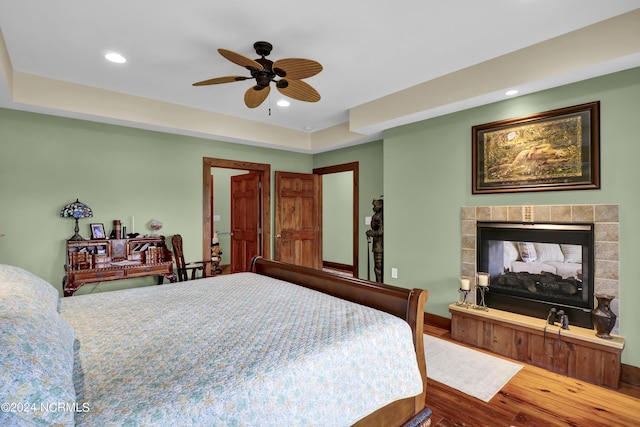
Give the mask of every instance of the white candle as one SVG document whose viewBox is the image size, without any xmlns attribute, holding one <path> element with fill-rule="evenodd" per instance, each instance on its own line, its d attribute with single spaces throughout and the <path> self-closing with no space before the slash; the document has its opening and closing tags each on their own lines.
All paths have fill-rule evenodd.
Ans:
<svg viewBox="0 0 640 427">
<path fill-rule="evenodd" d="M 470 280 L 468 279 L 461 279 L 460 282 L 460 288 L 463 290 L 470 290 Z"/>
<path fill-rule="evenodd" d="M 486 287 L 488 286 L 488 275 L 487 275 L 482 274 L 478 276 L 478 282 L 479 286 Z"/>
<path fill-rule="evenodd" d="M 131 218 L 131 233 L 134 233 L 135 231 L 135 219 L 133 215 Z"/>
</svg>

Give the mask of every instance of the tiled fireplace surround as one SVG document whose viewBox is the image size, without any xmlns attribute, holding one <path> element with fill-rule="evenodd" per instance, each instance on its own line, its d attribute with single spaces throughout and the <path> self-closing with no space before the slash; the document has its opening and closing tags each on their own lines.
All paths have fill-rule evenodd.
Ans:
<svg viewBox="0 0 640 427">
<path fill-rule="evenodd" d="M 612 333 L 618 334 L 621 316 L 619 306 L 619 205 L 532 205 L 530 206 L 470 206 L 462 207 L 461 223 L 462 237 L 461 277 L 474 279 L 476 271 L 476 221 L 482 221 L 503 222 L 508 221 L 513 222 L 594 223 L 595 241 L 595 262 L 594 281 L 595 293 L 600 293 L 612 295 L 616 297 L 611 304 L 611 308 L 618 316 L 617 321 Z"/>
</svg>

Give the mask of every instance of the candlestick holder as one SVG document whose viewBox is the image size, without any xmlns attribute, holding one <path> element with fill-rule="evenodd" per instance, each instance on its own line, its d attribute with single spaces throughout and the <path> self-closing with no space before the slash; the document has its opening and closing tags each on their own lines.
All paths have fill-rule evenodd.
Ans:
<svg viewBox="0 0 640 427">
<path fill-rule="evenodd" d="M 480 304 L 477 304 L 473 306 L 473 308 L 479 310 L 487 311 L 489 310 L 487 306 L 486 307 L 485 297 L 485 293 L 488 292 L 489 288 L 487 287 L 478 287 L 477 289 L 479 290 L 480 296 Z"/>
<path fill-rule="evenodd" d="M 480 294 L 480 299 L 479 304 L 475 304 L 473 308 L 479 310 L 488 311 L 488 308 L 486 304 L 485 297 L 485 293 L 489 291 L 490 276 L 489 273 L 478 272 L 476 276 L 476 287 Z"/>
<path fill-rule="evenodd" d="M 458 291 L 460 294 L 460 300 L 456 302 L 457 307 L 458 306 L 463 306 L 468 308 L 471 304 L 467 301 L 467 298 L 471 290 L 467 289 L 462 289 L 461 287 Z"/>
</svg>

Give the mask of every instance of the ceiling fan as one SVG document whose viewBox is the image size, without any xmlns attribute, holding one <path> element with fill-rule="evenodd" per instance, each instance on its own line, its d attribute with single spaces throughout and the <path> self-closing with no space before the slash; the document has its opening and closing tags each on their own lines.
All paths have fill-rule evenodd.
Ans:
<svg viewBox="0 0 640 427">
<path fill-rule="evenodd" d="M 301 80 L 318 74 L 323 69 L 321 64 L 313 60 L 298 58 L 290 58 L 273 61 L 264 58 L 270 54 L 273 47 L 271 43 L 264 41 L 259 41 L 253 44 L 257 54 L 262 57 L 253 60 L 235 52 L 221 48 L 217 51 L 228 60 L 249 70 L 252 77 L 242 76 L 231 76 L 219 77 L 193 83 L 193 87 L 254 79 L 257 83 L 245 92 L 244 100 L 247 107 L 254 108 L 262 104 L 269 94 L 271 82 L 275 82 L 276 88 L 285 96 L 298 100 L 308 102 L 316 102 L 320 100 L 320 95 L 311 85 Z"/>
</svg>

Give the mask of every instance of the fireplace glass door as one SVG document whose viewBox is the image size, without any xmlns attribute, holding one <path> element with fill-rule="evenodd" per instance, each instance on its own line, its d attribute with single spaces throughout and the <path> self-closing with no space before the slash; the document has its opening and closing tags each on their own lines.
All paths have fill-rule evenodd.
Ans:
<svg viewBox="0 0 640 427">
<path fill-rule="evenodd" d="M 593 224 L 533 224 L 511 223 L 479 223 L 477 231 L 477 263 L 479 271 L 490 272 L 490 289 L 486 296 L 487 306 L 541 318 L 546 318 L 551 309 L 562 310 L 568 314 L 570 323 L 591 328 L 590 313 L 593 307 Z"/>
</svg>

